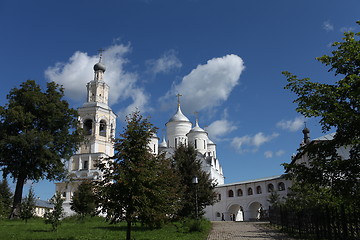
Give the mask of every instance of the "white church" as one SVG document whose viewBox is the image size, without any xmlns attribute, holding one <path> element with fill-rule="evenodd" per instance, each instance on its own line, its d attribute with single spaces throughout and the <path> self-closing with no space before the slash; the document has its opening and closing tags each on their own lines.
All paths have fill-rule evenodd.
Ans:
<svg viewBox="0 0 360 240">
<path fill-rule="evenodd" d="M 218 221 L 222 220 L 229 221 L 242 221 L 255 220 L 258 215 L 260 209 L 267 210 L 269 206 L 268 198 L 272 191 L 276 190 L 280 195 L 280 197 L 285 197 L 291 182 L 285 179 L 282 175 L 259 179 L 228 184 L 224 184 L 224 176 L 222 168 L 216 152 L 216 144 L 210 140 L 206 131 L 200 127 L 197 118 L 194 126 L 188 118 L 182 113 L 180 105 L 180 95 L 178 95 L 178 101 L 176 113 L 172 116 L 166 124 L 166 138 L 159 144 L 159 138 L 155 135 L 150 139 L 149 146 L 154 155 L 164 151 L 169 157 L 173 154 L 175 149 L 181 144 L 192 144 L 198 152 L 197 158 L 201 160 L 203 170 L 210 174 L 210 176 L 217 185 L 215 191 L 217 192 L 219 201 L 212 206 L 207 206 L 205 217 L 213 221 Z M 102 178 L 102 173 L 96 166 L 97 162 L 101 159 L 109 157 L 114 155 L 114 150 L 113 139 L 115 138 L 116 120 L 117 117 L 108 104 L 109 87 L 104 80 L 104 75 L 106 68 L 102 62 L 101 63 L 101 55 L 99 62 L 94 65 L 94 79 L 87 83 L 87 99 L 83 106 L 78 109 L 80 123 L 85 132 L 86 138 L 74 156 L 71 157 L 68 166 L 69 178 L 63 182 L 56 183 L 56 191 L 61 193 L 64 200 L 63 207 L 67 216 L 74 214 L 70 207 L 71 198 L 80 183 L 85 180 L 96 180 Z"/>
</svg>

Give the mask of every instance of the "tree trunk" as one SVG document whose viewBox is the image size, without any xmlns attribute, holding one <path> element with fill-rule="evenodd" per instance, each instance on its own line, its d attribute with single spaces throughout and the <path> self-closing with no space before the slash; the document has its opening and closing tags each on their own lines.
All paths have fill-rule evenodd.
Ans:
<svg viewBox="0 0 360 240">
<path fill-rule="evenodd" d="M 13 200 L 13 204 L 12 211 L 9 217 L 9 219 L 15 219 L 19 218 L 20 214 L 21 202 L 22 198 L 23 188 L 25 181 L 26 178 L 23 176 L 18 176 L 16 186 L 15 192 Z"/>
<path fill-rule="evenodd" d="M 131 227 L 131 222 L 129 219 L 127 222 L 127 229 L 126 236 L 126 240 L 131 240 L 131 229 L 132 225 Z"/>
</svg>

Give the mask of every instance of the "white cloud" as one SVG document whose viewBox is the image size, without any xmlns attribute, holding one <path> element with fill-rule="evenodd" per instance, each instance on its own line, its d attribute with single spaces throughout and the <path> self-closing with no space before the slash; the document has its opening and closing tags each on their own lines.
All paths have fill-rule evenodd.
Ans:
<svg viewBox="0 0 360 240">
<path fill-rule="evenodd" d="M 168 107 L 168 104 L 173 104 L 176 99 L 175 96 L 179 92 L 183 97 L 181 101 L 182 109 L 188 112 L 200 111 L 204 109 L 210 110 L 219 105 L 228 98 L 232 90 L 239 82 L 240 75 L 245 68 L 243 61 L 239 56 L 231 54 L 220 58 L 215 58 L 208 60 L 206 64 L 202 65 L 198 65 L 196 69 L 192 70 L 189 74 L 185 76 L 179 84 L 173 86 L 171 90 L 166 93 L 166 95 L 160 98 L 160 102 L 164 103 L 162 107 Z"/>
<path fill-rule="evenodd" d="M 353 27 L 341 27 L 340 30 L 340 32 L 349 32 L 350 31 L 352 32 L 356 29 Z"/>
<path fill-rule="evenodd" d="M 138 78 L 136 73 L 125 71 L 124 66 L 128 61 L 124 56 L 131 51 L 130 45 L 116 44 L 106 49 L 103 53 L 103 62 L 106 67 L 104 78 L 105 82 L 109 85 L 110 89 L 109 98 L 110 104 L 117 103 L 122 100 L 128 100 L 132 101 L 129 105 L 122 110 L 126 113 L 130 113 L 137 108 L 141 111 L 146 109 L 145 107 L 147 100 L 149 97 L 142 88 L 137 86 Z M 93 66 L 99 61 L 99 57 L 96 55 L 90 56 L 86 53 L 77 51 L 65 63 L 61 62 L 57 63 L 53 66 L 48 67 L 45 72 L 45 76 L 49 81 L 53 81 L 64 86 L 65 90 L 66 96 L 74 100 L 78 101 L 86 99 L 86 84 L 90 81 L 94 79 Z"/>
<path fill-rule="evenodd" d="M 266 158 L 272 158 L 273 156 L 273 152 L 271 151 L 268 151 L 264 152 L 265 159 Z"/>
<path fill-rule="evenodd" d="M 284 155 L 285 153 L 286 152 L 282 150 L 278 150 L 280 151 L 275 152 L 275 155 L 279 157 Z"/>
<path fill-rule="evenodd" d="M 151 59 L 145 62 L 148 67 L 149 71 L 155 74 L 162 73 L 166 73 L 174 69 L 180 68 L 183 66 L 182 65 L 181 61 L 177 58 L 176 53 L 174 50 L 170 50 L 166 52 L 158 59 Z"/>
<path fill-rule="evenodd" d="M 218 138 L 227 134 L 237 129 L 237 128 L 234 123 L 225 119 L 221 119 L 223 120 L 217 120 L 211 123 L 206 129 L 206 130 L 209 134 L 210 139 L 215 140 L 215 141 L 219 139 Z"/>
<path fill-rule="evenodd" d="M 275 138 L 279 136 L 279 134 L 278 133 L 274 133 L 271 135 L 266 136 L 264 133 L 260 132 L 252 136 L 248 135 L 247 135 L 240 137 L 235 137 L 232 139 L 231 146 L 233 147 L 240 152 L 247 152 L 251 150 L 252 151 L 256 152 L 260 146 L 267 142 L 268 142 Z"/>
<path fill-rule="evenodd" d="M 332 25 L 329 21 L 325 21 L 324 23 L 323 21 L 323 29 L 328 32 L 331 31 L 335 30 L 334 29 L 333 23 Z"/>
<path fill-rule="evenodd" d="M 304 121 L 305 121 L 304 117 L 296 117 L 295 119 L 291 120 L 281 120 L 281 121 L 277 123 L 277 127 L 281 128 L 285 130 L 288 130 L 292 132 L 298 131 L 300 128 L 304 126 Z"/>
</svg>

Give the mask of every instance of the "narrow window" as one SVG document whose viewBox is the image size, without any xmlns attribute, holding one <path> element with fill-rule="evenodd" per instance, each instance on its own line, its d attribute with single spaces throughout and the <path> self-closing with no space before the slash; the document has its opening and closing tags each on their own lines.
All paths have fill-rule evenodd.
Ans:
<svg viewBox="0 0 360 240">
<path fill-rule="evenodd" d="M 251 187 L 249 188 L 248 189 L 248 195 L 253 195 L 253 191 Z"/>
<path fill-rule="evenodd" d="M 243 196 L 243 192 L 242 189 L 238 189 L 237 192 L 237 196 L 240 196 L 238 197 Z"/>
<path fill-rule="evenodd" d="M 256 190 L 257 194 L 261 194 L 262 192 L 262 190 L 260 186 L 257 186 Z"/>
<path fill-rule="evenodd" d="M 228 193 L 228 197 L 234 197 L 234 195 L 233 190 L 229 190 Z"/>
<path fill-rule="evenodd" d="M 88 119 L 86 120 L 85 121 L 83 125 L 84 133 L 86 135 L 91 135 L 92 133 L 92 129 L 93 121 L 89 119 Z"/>
<path fill-rule="evenodd" d="M 83 169 L 88 169 L 88 161 L 84 161 L 83 165 Z"/>
<path fill-rule="evenodd" d="M 197 141 L 196 138 L 194 144 L 195 142 L 195 149 L 197 149 Z"/>
<path fill-rule="evenodd" d="M 177 148 L 177 138 L 175 138 L 175 148 Z"/>
<path fill-rule="evenodd" d="M 63 192 L 62 197 L 65 198 L 66 198 L 66 192 Z"/>
<path fill-rule="evenodd" d="M 203 140 L 204 142 L 204 149 L 206 149 L 206 144 L 205 140 Z"/>
<path fill-rule="evenodd" d="M 99 135 L 105 137 L 106 137 L 106 122 L 103 120 L 100 121 L 99 131 Z"/>
<path fill-rule="evenodd" d="M 221 200 L 221 194 L 218 194 L 218 200 Z"/>
<path fill-rule="evenodd" d="M 285 189 L 285 184 L 282 182 L 281 181 L 278 185 L 278 190 L 280 191 L 284 191 Z"/>
<path fill-rule="evenodd" d="M 268 192 L 270 192 L 274 191 L 274 185 L 270 183 L 269 185 L 268 183 Z"/>
</svg>

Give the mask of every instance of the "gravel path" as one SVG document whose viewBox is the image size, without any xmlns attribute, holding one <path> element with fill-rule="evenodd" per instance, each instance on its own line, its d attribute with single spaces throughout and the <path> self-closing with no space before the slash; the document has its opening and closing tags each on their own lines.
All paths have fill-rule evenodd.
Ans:
<svg viewBox="0 0 360 240">
<path fill-rule="evenodd" d="M 213 227 L 207 239 L 208 240 L 293 240 L 293 239 L 282 233 L 269 227 L 267 222 L 236 222 L 222 221 L 220 222 L 213 222 Z"/>
</svg>

